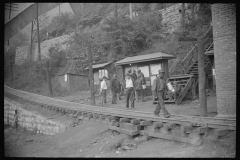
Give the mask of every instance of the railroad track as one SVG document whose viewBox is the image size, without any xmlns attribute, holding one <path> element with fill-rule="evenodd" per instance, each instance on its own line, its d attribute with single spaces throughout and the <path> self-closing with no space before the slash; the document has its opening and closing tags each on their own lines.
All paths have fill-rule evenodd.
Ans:
<svg viewBox="0 0 240 160">
<path fill-rule="evenodd" d="M 30 103 L 44 107 L 60 112 L 67 114 L 71 114 L 79 117 L 80 118 L 85 118 L 83 117 L 105 120 L 111 122 L 109 129 L 116 130 L 133 136 L 139 134 L 161 138 L 189 143 L 194 144 L 201 144 L 208 136 L 210 140 L 226 141 L 225 138 L 230 136 L 228 135 L 236 135 L 236 119 L 230 119 L 210 117 L 187 116 L 181 115 L 176 115 L 172 114 L 170 118 L 166 118 L 160 113 L 160 117 L 156 117 L 151 113 L 132 110 L 118 109 L 106 107 L 93 106 L 71 102 L 66 101 L 52 98 L 22 91 L 11 88 L 7 86 L 4 86 L 4 92 L 13 96 L 15 96 L 23 99 Z M 231 142 L 235 140 L 227 140 L 227 142 Z"/>
</svg>

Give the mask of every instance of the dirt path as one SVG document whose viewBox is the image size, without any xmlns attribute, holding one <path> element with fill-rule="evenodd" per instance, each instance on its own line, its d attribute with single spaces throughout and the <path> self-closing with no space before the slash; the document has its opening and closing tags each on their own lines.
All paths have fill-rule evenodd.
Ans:
<svg viewBox="0 0 240 160">
<path fill-rule="evenodd" d="M 188 144 L 143 136 L 131 137 L 124 134 L 121 134 L 115 131 L 108 130 L 108 124 L 92 121 L 82 121 L 80 124 L 74 127 L 69 127 L 65 132 L 52 136 L 36 134 L 20 129 L 15 129 L 11 127 L 4 126 L 4 142 L 5 156 L 10 157 L 229 157 L 233 158 L 235 155 L 235 146 L 222 146 L 210 143 L 206 143 L 201 146 L 195 146 Z M 42 107 L 33 106 L 22 101 L 25 109 L 32 111 L 38 114 L 41 114 L 52 119 L 66 124 L 70 124 L 72 120 L 68 117 Z M 195 101 L 186 103 L 180 106 L 170 105 L 167 106 L 169 112 L 176 114 L 190 115 L 198 113 L 199 105 Z M 155 105 L 154 106 L 150 100 L 146 102 L 140 102 L 136 109 L 136 110 L 150 112 L 154 109 Z M 215 103 L 215 96 L 208 96 L 208 105 L 212 105 L 208 111 L 214 110 L 216 108 Z M 123 100 L 116 105 L 107 106 L 109 107 L 124 107 L 125 101 Z M 123 149 L 129 145 L 135 146 L 126 150 Z"/>
<path fill-rule="evenodd" d="M 212 144 L 205 144 L 201 146 L 195 146 L 188 144 L 160 139 L 150 138 L 143 136 L 131 137 L 114 131 L 108 130 L 106 124 L 88 121 L 89 122 L 84 122 L 75 127 L 71 127 L 64 132 L 57 135 L 51 136 L 39 134 L 33 134 L 30 132 L 19 129 L 17 130 L 13 128 L 5 126 L 4 131 L 5 156 L 8 157 L 234 157 L 235 153 L 235 147 L 219 146 Z M 133 144 L 137 147 L 132 150 L 125 150 L 121 148 L 129 144 Z"/>
</svg>

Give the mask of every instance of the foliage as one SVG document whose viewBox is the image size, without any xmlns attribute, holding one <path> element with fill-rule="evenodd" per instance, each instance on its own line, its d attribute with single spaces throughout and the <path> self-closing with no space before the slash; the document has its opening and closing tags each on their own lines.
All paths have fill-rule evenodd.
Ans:
<svg viewBox="0 0 240 160">
<path fill-rule="evenodd" d="M 54 31 L 55 30 L 63 29 L 66 31 L 64 32 L 68 31 L 68 33 L 73 31 L 74 27 L 75 29 L 74 22 L 76 22 L 72 20 L 73 18 L 73 17 L 72 13 L 66 12 L 64 12 L 59 15 L 52 18 L 51 21 L 40 30 L 40 38 L 43 39 L 41 40 L 46 39 L 47 33 L 50 33 Z"/>
<path fill-rule="evenodd" d="M 52 47 L 50 48 L 49 49 L 50 65 L 50 73 L 53 75 L 57 75 L 57 72 L 58 74 L 60 68 L 65 67 L 65 66 L 67 62 L 66 53 L 62 50 L 58 50 L 58 48 Z"/>
</svg>

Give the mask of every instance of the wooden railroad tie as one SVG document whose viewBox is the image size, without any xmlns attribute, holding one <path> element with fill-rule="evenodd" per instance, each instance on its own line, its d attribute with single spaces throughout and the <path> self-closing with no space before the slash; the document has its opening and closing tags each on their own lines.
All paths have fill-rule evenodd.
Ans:
<svg viewBox="0 0 240 160">
<path fill-rule="evenodd" d="M 131 118 L 130 123 L 135 124 L 135 125 L 140 124 L 140 120 L 138 119 L 132 119 Z"/>
<path fill-rule="evenodd" d="M 131 123 L 120 123 L 120 128 L 126 129 L 129 130 L 140 130 L 141 128 L 141 126 L 139 125 L 135 125 Z"/>
<path fill-rule="evenodd" d="M 131 130 L 118 127 L 113 126 L 109 126 L 109 129 L 117 131 L 131 136 L 137 135 L 141 132 L 138 130 Z"/>
<path fill-rule="evenodd" d="M 128 118 L 120 118 L 119 122 L 123 123 L 126 122 L 130 122 L 130 119 Z"/>
</svg>

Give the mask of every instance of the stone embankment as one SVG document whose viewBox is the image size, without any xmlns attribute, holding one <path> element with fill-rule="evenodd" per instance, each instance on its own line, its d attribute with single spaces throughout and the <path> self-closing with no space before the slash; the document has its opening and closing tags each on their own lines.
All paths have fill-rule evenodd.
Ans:
<svg viewBox="0 0 240 160">
<path fill-rule="evenodd" d="M 41 115 L 36 114 L 26 110 L 21 107 L 21 104 L 15 102 L 9 101 L 11 100 L 4 99 L 4 124 L 8 124 L 15 127 L 22 127 L 26 129 L 27 130 L 32 131 L 38 134 L 40 133 L 48 135 L 54 135 L 58 133 L 64 132 L 66 130 L 67 126 L 63 124 L 50 120 L 46 119 L 48 118 Z"/>
</svg>

